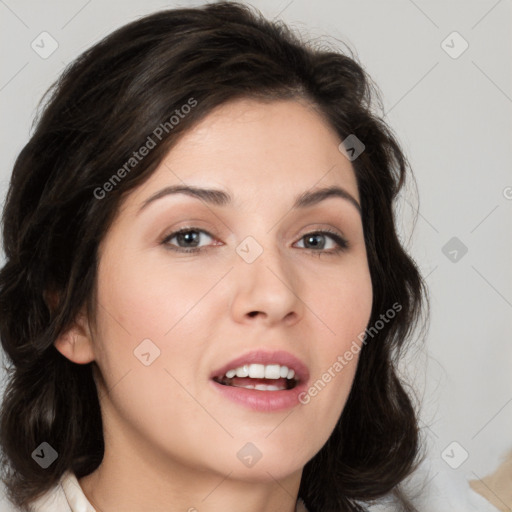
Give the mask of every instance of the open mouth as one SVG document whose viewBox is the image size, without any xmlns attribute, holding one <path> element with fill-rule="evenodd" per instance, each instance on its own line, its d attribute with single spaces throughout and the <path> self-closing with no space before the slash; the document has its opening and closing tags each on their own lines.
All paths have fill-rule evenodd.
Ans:
<svg viewBox="0 0 512 512">
<path fill-rule="evenodd" d="M 299 380 L 295 375 L 294 369 L 278 364 L 271 364 L 267 365 L 261 364 L 247 364 L 227 371 L 222 375 L 213 377 L 214 381 L 222 385 L 255 390 L 260 391 L 280 391 L 293 389 L 298 385 Z"/>
<path fill-rule="evenodd" d="M 210 375 L 210 381 L 216 393 L 233 402 L 254 411 L 267 413 L 286 410 L 295 407 L 300 403 L 298 397 L 301 392 L 305 389 L 309 380 L 309 372 L 307 366 L 296 356 L 284 350 L 270 350 L 260 349 L 247 352 L 234 359 L 213 371 Z"/>
</svg>

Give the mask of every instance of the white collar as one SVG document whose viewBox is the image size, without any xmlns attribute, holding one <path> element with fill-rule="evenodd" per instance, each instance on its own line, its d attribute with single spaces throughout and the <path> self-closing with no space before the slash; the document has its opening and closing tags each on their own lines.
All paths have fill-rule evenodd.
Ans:
<svg viewBox="0 0 512 512">
<path fill-rule="evenodd" d="M 97 512 L 87 499 L 76 477 L 73 472 L 67 471 L 62 476 L 59 483 L 47 493 L 36 501 L 29 509 L 30 512 Z M 296 507 L 296 512 L 308 512 L 302 500 L 298 499 Z"/>
</svg>

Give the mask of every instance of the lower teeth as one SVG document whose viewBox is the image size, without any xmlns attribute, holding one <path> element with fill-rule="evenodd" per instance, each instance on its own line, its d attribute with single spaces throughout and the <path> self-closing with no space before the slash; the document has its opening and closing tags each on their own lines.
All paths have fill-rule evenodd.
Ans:
<svg viewBox="0 0 512 512">
<path fill-rule="evenodd" d="M 277 391 L 288 390 L 292 389 L 297 385 L 297 381 L 294 379 L 287 380 L 285 383 L 280 383 L 279 385 L 271 384 L 264 384 L 260 383 L 256 384 L 235 384 L 232 379 L 217 377 L 213 379 L 218 383 L 227 386 L 251 389 L 262 391 Z"/>
<path fill-rule="evenodd" d="M 263 391 L 277 391 L 285 389 L 277 386 L 271 385 L 257 384 L 259 385 L 253 385 L 235 386 L 232 387 L 239 387 L 247 389 L 253 389 Z"/>
</svg>

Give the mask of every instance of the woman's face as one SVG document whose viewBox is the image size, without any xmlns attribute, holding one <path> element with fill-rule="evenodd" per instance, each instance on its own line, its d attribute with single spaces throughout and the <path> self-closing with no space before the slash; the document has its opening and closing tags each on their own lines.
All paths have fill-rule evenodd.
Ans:
<svg viewBox="0 0 512 512">
<path fill-rule="evenodd" d="M 357 353 L 350 362 L 343 357 L 369 322 L 372 302 L 372 289 L 359 210 L 347 196 L 361 203 L 352 164 L 338 149 L 340 139 L 318 114 L 298 101 L 261 102 L 240 100 L 219 107 L 179 141 L 149 179 L 128 196 L 100 247 L 98 277 L 96 334 L 90 343 L 102 377 L 98 380 L 107 449 L 155 468 L 187 467 L 242 479 L 266 480 L 298 473 L 328 439 L 346 403 L 357 366 Z M 346 193 L 295 206 L 297 199 L 325 187 L 337 187 Z M 175 186 L 217 190 L 214 194 L 166 193 L 162 191 Z M 255 378 L 267 371 L 268 380 Z M 174 235 L 185 227 L 190 232 Z M 299 382 L 290 377 L 292 368 Z"/>
</svg>

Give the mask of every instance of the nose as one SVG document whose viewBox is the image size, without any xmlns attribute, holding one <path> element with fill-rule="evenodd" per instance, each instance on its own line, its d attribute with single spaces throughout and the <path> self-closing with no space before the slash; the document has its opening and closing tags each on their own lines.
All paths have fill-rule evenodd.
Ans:
<svg viewBox="0 0 512 512">
<path fill-rule="evenodd" d="M 291 265 L 286 262 L 284 256 L 280 254 L 278 249 L 266 249 L 251 263 L 241 257 L 237 261 L 233 274 L 234 290 L 234 296 L 231 305 L 231 314 L 236 321 L 242 323 L 259 321 L 269 326 L 283 322 L 290 326 L 302 319 L 304 304 L 300 297 L 299 280 Z"/>
</svg>

